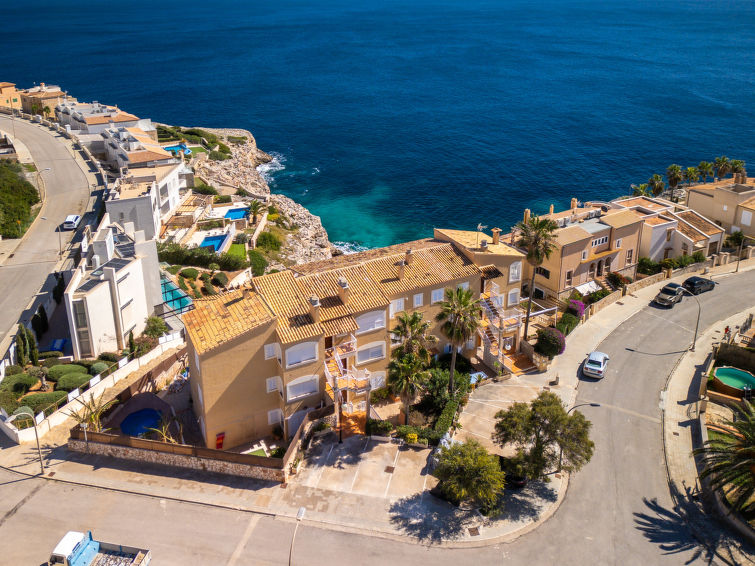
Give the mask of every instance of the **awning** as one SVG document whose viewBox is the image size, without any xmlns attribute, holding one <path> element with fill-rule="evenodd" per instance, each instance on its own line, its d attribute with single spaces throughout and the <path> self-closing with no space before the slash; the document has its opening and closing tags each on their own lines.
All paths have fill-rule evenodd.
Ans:
<svg viewBox="0 0 755 566">
<path fill-rule="evenodd" d="M 601 290 L 603 288 L 595 281 L 593 280 L 586 283 L 580 285 L 576 287 L 576 290 L 580 292 L 583 296 L 591 293 L 597 291 Z"/>
</svg>

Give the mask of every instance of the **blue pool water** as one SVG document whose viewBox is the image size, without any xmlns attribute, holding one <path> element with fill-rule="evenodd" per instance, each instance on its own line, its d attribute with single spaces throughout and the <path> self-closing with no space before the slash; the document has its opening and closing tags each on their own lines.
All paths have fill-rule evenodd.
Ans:
<svg viewBox="0 0 755 566">
<path fill-rule="evenodd" d="M 203 239 L 199 247 L 211 247 L 216 252 L 218 252 L 222 246 L 226 238 L 228 237 L 227 234 L 220 235 L 208 236 Z"/>
<path fill-rule="evenodd" d="M 161 285 L 163 301 L 169 310 L 182 310 L 189 306 L 192 302 L 190 298 L 169 279 L 165 276 L 161 276 Z"/>
<path fill-rule="evenodd" d="M 249 217 L 249 212 L 247 208 L 239 208 L 237 209 L 231 209 L 225 214 L 225 218 L 236 220 Z"/>
<path fill-rule="evenodd" d="M 164 148 L 167 151 L 173 151 L 177 152 L 179 151 L 183 151 L 185 155 L 189 155 L 193 152 L 184 144 L 178 144 L 180 145 L 168 146 Z"/>
<path fill-rule="evenodd" d="M 148 429 L 157 427 L 161 420 L 161 415 L 159 411 L 151 408 L 145 408 L 128 415 L 122 422 L 120 426 L 122 432 L 127 435 L 132 436 L 139 436 L 145 433 Z"/>
</svg>

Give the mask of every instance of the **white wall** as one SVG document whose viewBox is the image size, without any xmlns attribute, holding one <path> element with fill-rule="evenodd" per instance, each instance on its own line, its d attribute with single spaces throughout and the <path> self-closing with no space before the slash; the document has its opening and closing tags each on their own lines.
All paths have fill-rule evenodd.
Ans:
<svg viewBox="0 0 755 566">
<path fill-rule="evenodd" d="M 155 189 L 153 188 L 148 195 L 133 198 L 123 199 L 112 199 L 105 202 L 107 211 L 110 215 L 112 221 L 122 225 L 127 222 L 133 222 L 136 230 L 144 230 L 146 240 L 155 238 L 159 235 L 160 221 L 159 211 L 156 200 Z"/>
</svg>

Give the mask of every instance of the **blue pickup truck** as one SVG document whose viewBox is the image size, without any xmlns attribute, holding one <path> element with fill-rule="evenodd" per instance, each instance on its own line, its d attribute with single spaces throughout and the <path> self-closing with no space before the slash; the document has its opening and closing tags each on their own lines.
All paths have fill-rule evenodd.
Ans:
<svg viewBox="0 0 755 566">
<path fill-rule="evenodd" d="M 69 531 L 56 546 L 51 555 L 48 564 L 52 565 L 75 566 L 149 566 L 151 559 L 151 555 L 149 550 L 102 542 L 94 540 L 90 531 L 86 533 Z"/>
</svg>

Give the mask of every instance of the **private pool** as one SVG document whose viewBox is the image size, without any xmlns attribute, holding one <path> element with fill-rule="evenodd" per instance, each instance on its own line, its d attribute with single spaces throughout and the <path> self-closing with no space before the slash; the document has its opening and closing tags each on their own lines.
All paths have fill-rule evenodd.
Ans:
<svg viewBox="0 0 755 566">
<path fill-rule="evenodd" d="M 161 275 L 161 286 L 163 302 L 164 302 L 169 310 L 173 310 L 181 312 L 192 304 L 192 300 L 169 279 L 163 275 Z"/>
<path fill-rule="evenodd" d="M 237 220 L 249 217 L 249 210 L 246 208 L 234 208 L 236 209 L 231 209 L 226 212 L 225 217 L 232 220 Z"/>
<path fill-rule="evenodd" d="M 228 234 L 219 234 L 221 235 L 206 236 L 200 244 L 200 247 L 209 247 L 213 249 L 216 253 L 221 250 L 225 241 L 230 235 Z"/>
<path fill-rule="evenodd" d="M 131 436 L 139 436 L 144 434 L 151 428 L 157 428 L 162 418 L 161 413 L 155 409 L 151 408 L 145 408 L 130 414 L 121 422 L 120 427 L 122 433 Z"/>
<path fill-rule="evenodd" d="M 171 146 L 165 147 L 164 148 L 165 150 L 171 152 L 176 152 L 183 151 L 185 155 L 189 155 L 193 152 L 184 144 L 179 144 Z"/>
<path fill-rule="evenodd" d="M 743 397 L 743 391 L 747 389 L 751 390 L 755 389 L 755 377 L 752 373 L 737 368 L 726 366 L 718 367 L 714 372 L 714 381 L 716 381 L 716 390 L 728 395 L 739 397 Z"/>
</svg>

